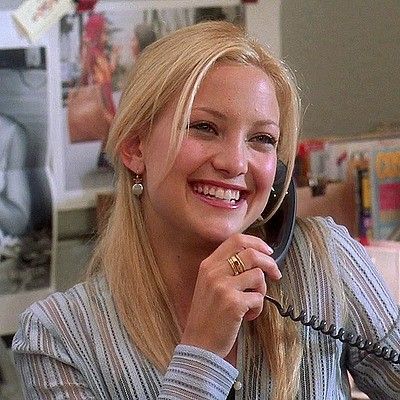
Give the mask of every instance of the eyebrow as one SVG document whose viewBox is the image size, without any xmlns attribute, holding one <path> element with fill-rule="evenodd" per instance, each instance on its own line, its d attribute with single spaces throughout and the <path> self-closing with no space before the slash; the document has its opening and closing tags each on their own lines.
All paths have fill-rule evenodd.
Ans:
<svg viewBox="0 0 400 400">
<path fill-rule="evenodd" d="M 225 114 L 218 111 L 217 110 L 206 107 L 197 107 L 192 110 L 197 110 L 204 111 L 222 120 L 226 120 L 227 118 Z M 254 125 L 273 125 L 277 127 L 278 128 L 280 128 L 278 124 L 274 121 L 270 119 L 265 119 L 267 120 L 259 120 L 254 123 Z"/>
</svg>

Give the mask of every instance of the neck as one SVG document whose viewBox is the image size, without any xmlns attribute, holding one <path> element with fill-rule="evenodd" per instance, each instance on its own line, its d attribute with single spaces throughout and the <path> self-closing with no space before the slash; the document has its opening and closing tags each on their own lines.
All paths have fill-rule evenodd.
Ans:
<svg viewBox="0 0 400 400">
<path fill-rule="evenodd" d="M 173 234 L 169 235 L 165 235 L 153 234 L 149 232 L 150 241 L 161 273 L 175 310 L 181 329 L 184 329 L 189 311 L 196 282 L 200 263 L 214 251 L 216 246 L 209 243 L 202 243 L 197 239 L 180 238 Z"/>
</svg>

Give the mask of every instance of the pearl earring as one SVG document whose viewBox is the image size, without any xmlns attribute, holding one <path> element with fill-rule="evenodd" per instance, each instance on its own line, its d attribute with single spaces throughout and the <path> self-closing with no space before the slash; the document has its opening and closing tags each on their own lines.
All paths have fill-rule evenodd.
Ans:
<svg viewBox="0 0 400 400">
<path fill-rule="evenodd" d="M 139 197 L 140 197 L 144 190 L 142 177 L 138 174 L 136 172 L 134 179 L 134 183 L 132 186 L 132 192 L 134 196 Z"/>
</svg>

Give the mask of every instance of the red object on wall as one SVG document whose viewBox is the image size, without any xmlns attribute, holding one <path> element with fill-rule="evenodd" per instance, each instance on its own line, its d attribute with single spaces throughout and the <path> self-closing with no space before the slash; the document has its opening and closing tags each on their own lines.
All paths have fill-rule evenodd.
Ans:
<svg viewBox="0 0 400 400">
<path fill-rule="evenodd" d="M 76 8 L 77 12 L 81 12 L 80 13 L 93 10 L 94 7 L 97 2 L 97 0 L 74 0 L 77 5 Z"/>
</svg>

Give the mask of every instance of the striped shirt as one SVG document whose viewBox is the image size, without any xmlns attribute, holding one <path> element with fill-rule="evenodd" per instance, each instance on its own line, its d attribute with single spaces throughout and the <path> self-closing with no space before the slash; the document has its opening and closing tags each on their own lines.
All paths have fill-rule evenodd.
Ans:
<svg viewBox="0 0 400 400">
<path fill-rule="evenodd" d="M 215 354 L 192 346 L 178 345 L 165 374 L 157 370 L 138 350 L 129 338 L 114 307 L 106 282 L 100 278 L 91 283 L 81 283 L 64 293 L 56 293 L 30 307 L 21 317 L 20 329 L 14 337 L 13 346 L 15 361 L 22 378 L 26 399 L 226 399 L 235 380 L 242 382 L 242 388 L 234 393 L 236 399 L 272 399 L 272 384 L 268 368 L 257 343 L 249 344 L 243 339 L 247 331 L 244 323 L 238 338 L 238 351 L 236 368 Z M 345 314 L 328 281 L 321 261 L 312 258 L 312 245 L 299 224 L 296 227 L 291 251 L 287 259 L 281 286 L 291 292 L 291 297 L 310 314 L 314 314 L 394 349 L 400 350 L 400 326 L 399 307 L 389 295 L 362 246 L 350 238 L 345 228 L 337 225 L 330 219 L 314 218 L 309 220 L 322 234 L 343 284 L 348 309 Z M 302 325 L 300 329 L 303 346 L 298 400 L 339 400 L 351 398 L 347 374 L 349 370 L 359 387 L 373 399 L 390 400 L 400 399 L 400 365 L 385 361 L 375 356 L 362 354 L 358 351 Z"/>
</svg>

